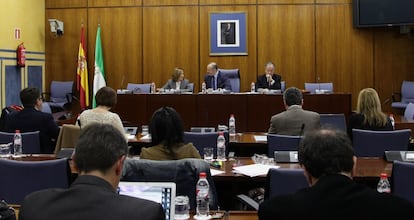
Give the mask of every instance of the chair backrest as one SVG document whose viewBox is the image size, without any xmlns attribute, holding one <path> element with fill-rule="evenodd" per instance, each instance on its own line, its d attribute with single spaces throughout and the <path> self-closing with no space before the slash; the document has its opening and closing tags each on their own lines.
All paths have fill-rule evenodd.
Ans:
<svg viewBox="0 0 414 220">
<path fill-rule="evenodd" d="M 395 160 L 393 163 L 392 172 L 391 183 L 392 191 L 391 191 L 393 194 L 409 200 L 413 203 L 414 203 L 414 192 L 413 188 L 414 182 L 414 163 L 408 162 L 404 162 Z"/>
<path fill-rule="evenodd" d="M 51 82 L 50 93 L 50 102 L 55 103 L 63 103 L 71 102 L 71 100 L 72 96 L 70 95 L 72 92 L 74 82 L 72 81 L 53 81 Z"/>
<path fill-rule="evenodd" d="M 231 92 L 235 92 L 236 93 L 240 92 L 240 73 L 239 69 L 219 69 L 219 71 L 229 79 L 231 86 Z"/>
<path fill-rule="evenodd" d="M 286 82 L 285 81 L 281 81 L 281 92 L 284 92 L 286 88 Z"/>
<path fill-rule="evenodd" d="M 390 131 L 379 131 L 356 129 L 352 129 L 353 139 L 353 146 L 355 153 L 357 157 L 383 157 L 385 151 L 405 151 L 408 149 L 410 134 L 411 136 L 411 129 L 406 129 Z"/>
<path fill-rule="evenodd" d="M 41 111 L 43 112 L 52 114 L 52 111 L 50 106 L 48 102 L 43 102 L 42 105 L 42 110 Z"/>
<path fill-rule="evenodd" d="M 75 148 L 79 136 L 80 130 L 80 126 L 71 124 L 63 124 L 60 129 L 54 152 L 56 156 L 59 152 L 61 148 Z"/>
<path fill-rule="evenodd" d="M 21 133 L 22 139 L 22 153 L 25 154 L 37 154 L 42 153 L 42 152 L 40 144 L 40 132 L 38 131 L 35 131 L 31 132 L 23 132 Z M 0 132 L 0 143 L 8 143 L 13 142 L 14 137 L 14 133 L 4 132 Z M 12 153 L 14 153 L 14 151 L 12 148 Z"/>
<path fill-rule="evenodd" d="M 217 210 L 218 208 L 217 194 L 214 182 L 211 176 L 209 163 L 201 159 L 188 158 L 186 159 L 161 161 L 141 159 L 137 160 L 133 159 L 128 159 L 125 161 L 121 178 L 122 181 L 149 182 L 175 182 L 177 187 L 176 194 L 177 196 L 182 195 L 186 195 L 189 197 L 191 210 L 195 210 L 196 205 L 195 196 L 196 189 L 195 189 L 199 176 L 199 172 L 205 172 L 207 175 L 207 179 L 210 185 L 209 192 L 210 209 Z"/>
<path fill-rule="evenodd" d="M 305 88 L 305 90 L 310 91 L 311 94 L 315 94 L 317 90 L 325 90 L 329 92 L 333 92 L 333 83 L 331 82 L 327 83 L 306 83 L 304 84 Z"/>
<path fill-rule="evenodd" d="M 304 169 L 297 169 L 281 168 L 277 169 L 271 168 L 268 172 L 266 180 L 265 189 L 265 200 L 277 195 L 293 193 L 300 189 L 304 188 L 309 187 L 309 185 L 304 174 Z"/>
<path fill-rule="evenodd" d="M 39 161 L 19 161 L 3 159 L 4 160 L 0 160 L 0 172 L 3 176 L 0 182 L 0 194 L 2 199 L 12 204 L 21 204 L 25 196 L 35 191 L 50 188 L 66 188 L 69 186 L 70 176 L 70 168 L 66 159 L 62 159 Z"/>
<path fill-rule="evenodd" d="M 414 103 L 409 103 L 405 109 L 404 114 L 404 118 L 407 120 L 413 120 L 414 118 Z"/>
<path fill-rule="evenodd" d="M 344 132 L 347 132 L 347 128 L 345 116 L 342 112 L 342 114 L 320 114 L 320 120 L 321 126 L 327 126 L 340 130 Z"/>
<path fill-rule="evenodd" d="M 406 103 L 414 102 L 414 81 L 403 81 L 401 89 L 401 102 Z"/>
<path fill-rule="evenodd" d="M 218 156 L 217 155 L 217 139 L 219 132 L 184 132 L 184 142 L 187 143 L 192 142 L 195 147 L 196 147 L 200 154 L 200 155 L 204 155 L 204 148 L 208 147 L 209 148 L 213 148 L 214 150 L 214 157 Z M 228 132 L 224 132 L 224 134 L 226 141 L 226 155 L 228 155 L 229 147 L 229 136 Z"/>
<path fill-rule="evenodd" d="M 194 91 L 194 83 L 188 83 L 188 91 L 193 93 Z"/>
<path fill-rule="evenodd" d="M 274 156 L 274 151 L 297 151 L 298 149 L 299 143 L 302 137 L 303 136 L 278 135 L 280 134 L 268 134 L 267 136 L 268 150 L 268 156 L 273 158 Z"/>
<path fill-rule="evenodd" d="M 133 94 L 149 94 L 151 91 L 151 83 L 139 84 L 132 83 L 128 83 L 126 89 L 132 91 Z"/>
</svg>

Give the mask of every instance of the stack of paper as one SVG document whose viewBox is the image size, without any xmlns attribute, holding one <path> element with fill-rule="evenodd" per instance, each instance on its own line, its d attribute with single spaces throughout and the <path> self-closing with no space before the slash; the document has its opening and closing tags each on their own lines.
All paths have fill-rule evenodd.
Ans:
<svg viewBox="0 0 414 220">
<path fill-rule="evenodd" d="M 258 176 L 265 175 L 267 174 L 270 168 L 280 168 L 280 166 L 270 165 L 256 164 L 252 164 L 250 165 L 249 165 L 234 167 L 232 172 L 242 174 L 247 176 L 254 177 Z"/>
</svg>

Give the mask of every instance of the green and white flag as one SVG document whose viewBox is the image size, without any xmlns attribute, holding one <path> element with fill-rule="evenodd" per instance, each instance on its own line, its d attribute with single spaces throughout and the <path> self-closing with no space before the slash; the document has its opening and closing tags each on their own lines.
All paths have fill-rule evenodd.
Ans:
<svg viewBox="0 0 414 220">
<path fill-rule="evenodd" d="M 96 107 L 96 103 L 95 96 L 98 90 L 103 87 L 106 86 L 105 75 L 104 68 L 104 64 L 102 48 L 100 33 L 101 32 L 100 27 L 100 25 L 98 25 L 97 33 L 96 38 L 95 58 L 94 73 L 93 97 L 93 103 L 92 107 L 94 108 Z"/>
</svg>

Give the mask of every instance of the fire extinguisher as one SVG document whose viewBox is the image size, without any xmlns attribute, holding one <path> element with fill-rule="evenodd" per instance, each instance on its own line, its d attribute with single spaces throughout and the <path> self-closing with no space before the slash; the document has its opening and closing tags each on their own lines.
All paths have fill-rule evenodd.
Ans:
<svg viewBox="0 0 414 220">
<path fill-rule="evenodd" d="M 22 42 L 17 48 L 17 66 L 20 67 L 25 67 L 25 54 L 26 50 Z"/>
</svg>

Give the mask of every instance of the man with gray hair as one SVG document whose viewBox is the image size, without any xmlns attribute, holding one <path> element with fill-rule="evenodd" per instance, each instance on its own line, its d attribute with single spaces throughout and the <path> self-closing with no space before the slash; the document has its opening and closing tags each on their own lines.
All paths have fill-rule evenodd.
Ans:
<svg viewBox="0 0 414 220">
<path fill-rule="evenodd" d="M 270 127 L 267 133 L 277 134 L 298 136 L 302 135 L 308 131 L 314 130 L 320 128 L 320 115 L 315 112 L 302 109 L 303 101 L 303 97 L 301 92 L 298 88 L 294 87 L 289 87 L 283 94 L 283 98 L 284 104 L 286 111 L 282 112 L 271 117 L 270 123 Z"/>
<path fill-rule="evenodd" d="M 207 64 L 207 73 L 204 78 L 204 82 L 206 83 L 206 88 L 208 89 L 210 88 L 214 90 L 221 89 L 231 90 L 231 87 L 230 80 L 225 76 L 218 70 L 218 65 L 214 62 Z"/>
</svg>

